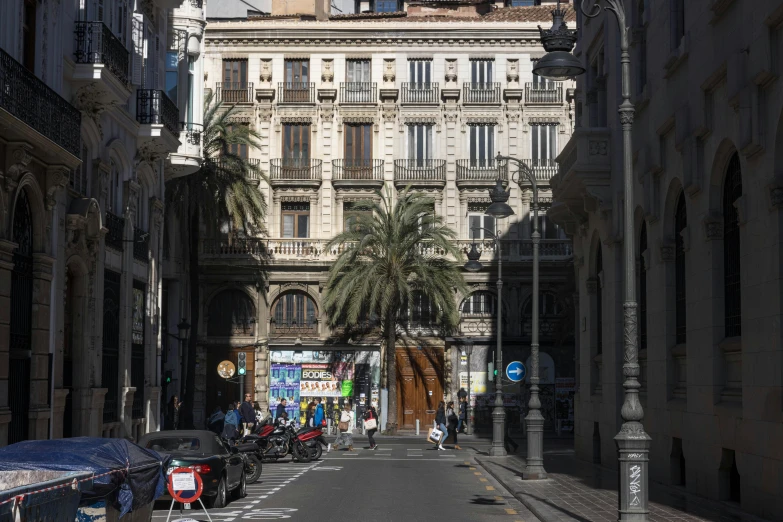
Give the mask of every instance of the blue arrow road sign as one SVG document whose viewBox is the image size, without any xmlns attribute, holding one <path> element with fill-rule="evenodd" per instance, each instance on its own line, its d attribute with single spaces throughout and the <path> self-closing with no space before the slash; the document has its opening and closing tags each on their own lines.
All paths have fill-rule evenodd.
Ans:
<svg viewBox="0 0 783 522">
<path fill-rule="evenodd" d="M 526 370 L 525 365 L 518 361 L 514 361 L 509 364 L 506 369 L 506 374 L 508 379 L 514 382 L 519 382 L 523 380 L 526 374 Z"/>
</svg>

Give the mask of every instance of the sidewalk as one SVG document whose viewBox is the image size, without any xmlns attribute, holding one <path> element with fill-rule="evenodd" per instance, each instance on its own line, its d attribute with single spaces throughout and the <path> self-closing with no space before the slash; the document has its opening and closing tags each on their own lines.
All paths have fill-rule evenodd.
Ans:
<svg viewBox="0 0 783 522">
<path fill-rule="evenodd" d="M 553 444 L 545 448 L 544 459 L 549 478 L 541 481 L 523 481 L 521 477 L 525 464 L 524 456 L 489 457 L 484 454 L 475 456 L 480 465 L 539 518 L 542 522 L 603 521 L 617 521 L 617 472 L 575 459 L 574 450 L 563 444 Z M 764 522 L 764 519 L 747 514 L 728 504 L 710 500 L 690 494 L 681 489 L 650 482 L 650 510 L 649 521 L 654 522 L 686 522 L 705 521 L 728 522 Z M 519 440 L 521 453 L 525 452 L 525 440 Z"/>
</svg>

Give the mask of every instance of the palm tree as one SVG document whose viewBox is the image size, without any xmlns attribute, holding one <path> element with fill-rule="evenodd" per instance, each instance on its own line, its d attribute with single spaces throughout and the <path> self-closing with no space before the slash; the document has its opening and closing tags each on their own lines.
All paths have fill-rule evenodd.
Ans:
<svg viewBox="0 0 783 522">
<path fill-rule="evenodd" d="M 190 290 L 190 314 L 191 330 L 187 352 L 187 363 L 183 407 L 183 426 L 193 428 L 193 404 L 195 388 L 196 351 L 200 311 L 199 278 L 199 263 L 198 259 L 201 223 L 213 224 L 228 221 L 233 231 L 242 231 L 249 235 L 261 232 L 266 212 L 266 201 L 251 178 L 266 179 L 266 175 L 246 158 L 236 152 L 241 147 L 260 147 L 261 136 L 246 125 L 231 125 L 230 120 L 236 111 L 234 106 L 225 107 L 209 93 L 204 102 L 204 126 L 201 138 L 203 155 L 200 169 L 193 174 L 166 182 L 167 210 L 183 217 L 181 224 L 188 242 Z"/>
<path fill-rule="evenodd" d="M 394 204 L 390 191 L 380 197 L 380 201 L 366 201 L 358 204 L 372 209 L 372 214 L 360 214 L 348 229 L 331 239 L 327 248 L 339 247 L 340 253 L 335 263 L 331 266 L 325 292 L 325 308 L 331 325 L 343 322 L 348 326 L 354 325 L 363 317 L 370 315 L 379 318 L 386 341 L 386 375 L 389 397 L 387 431 L 392 434 L 397 430 L 397 393 L 396 346 L 398 321 L 417 293 L 427 295 L 435 311 L 437 321 L 446 329 L 458 323 L 458 307 L 455 301 L 455 291 L 466 291 L 466 286 L 458 264 L 444 257 L 450 255 L 459 262 L 461 254 L 454 241 L 456 233 L 444 224 L 441 217 L 434 215 L 432 199 L 407 187 Z"/>
</svg>

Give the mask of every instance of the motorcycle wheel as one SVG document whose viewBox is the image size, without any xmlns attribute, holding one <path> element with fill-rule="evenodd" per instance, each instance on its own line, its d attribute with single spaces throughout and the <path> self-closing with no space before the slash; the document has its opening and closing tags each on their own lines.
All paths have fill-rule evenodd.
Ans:
<svg viewBox="0 0 783 522">
<path fill-rule="evenodd" d="M 294 460 L 301 463 L 308 463 L 311 461 L 311 457 L 309 449 L 305 445 L 300 442 L 293 443 L 292 451 L 292 455 Z"/>
<path fill-rule="evenodd" d="M 248 455 L 247 459 L 248 461 L 245 471 L 246 483 L 251 484 L 255 483 L 260 477 L 262 472 L 262 465 L 260 460 L 254 455 Z"/>
<path fill-rule="evenodd" d="M 309 448 L 312 460 L 318 460 L 320 459 L 322 455 L 323 449 L 320 443 L 316 441 L 314 446 Z"/>
</svg>

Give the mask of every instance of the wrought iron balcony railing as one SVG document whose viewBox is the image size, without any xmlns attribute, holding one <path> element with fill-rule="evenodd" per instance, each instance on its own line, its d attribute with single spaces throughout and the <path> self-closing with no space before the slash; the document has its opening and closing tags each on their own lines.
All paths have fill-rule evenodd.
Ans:
<svg viewBox="0 0 783 522">
<path fill-rule="evenodd" d="M 292 180 L 317 181 L 321 181 L 322 159 L 317 159 L 278 158 L 270 160 L 270 179 L 273 181 Z"/>
<path fill-rule="evenodd" d="M 315 103 L 315 83 L 287 82 L 280 82 L 278 85 L 278 102 L 288 104 L 310 104 Z"/>
<path fill-rule="evenodd" d="M 336 159 L 332 161 L 332 174 L 334 180 L 370 180 L 383 181 L 384 160 L 378 159 Z"/>
<path fill-rule="evenodd" d="M 129 82 L 129 75 L 130 53 L 121 42 L 103 22 L 97 21 L 76 21 L 75 26 L 75 60 L 77 64 L 104 64 L 112 74 L 126 86 Z"/>
<path fill-rule="evenodd" d="M 164 126 L 173 135 L 178 136 L 180 127 L 179 118 L 179 110 L 175 104 L 168 98 L 164 91 L 151 89 L 139 89 L 137 92 L 137 99 L 136 116 L 139 123 L 144 125 L 159 124 Z"/>
<path fill-rule="evenodd" d="M 216 84 L 216 98 L 218 102 L 233 103 L 249 103 L 253 101 L 253 82 L 223 82 Z"/>
<path fill-rule="evenodd" d="M 463 86 L 463 103 L 472 104 L 500 104 L 500 100 L 501 84 L 497 82 L 489 83 L 465 83 Z"/>
<path fill-rule="evenodd" d="M 184 142 L 192 145 L 200 146 L 201 142 L 201 138 L 203 131 L 203 125 L 189 122 L 180 122 L 180 131 L 181 135 L 184 135 Z"/>
<path fill-rule="evenodd" d="M 548 182 L 558 171 L 558 165 L 555 159 L 526 159 L 521 160 L 525 165 L 529 166 L 537 181 L 544 181 Z M 520 176 L 520 182 L 526 183 L 528 179 L 524 176 Z M 511 166 L 512 170 L 517 167 Z"/>
<path fill-rule="evenodd" d="M 436 83 L 412 83 L 406 82 L 402 84 L 402 91 L 401 102 L 404 104 L 435 104 L 439 103 L 439 85 Z"/>
<path fill-rule="evenodd" d="M 445 182 L 446 178 L 446 161 L 438 159 L 404 159 L 404 160 L 394 160 L 394 177 L 395 181 L 406 182 L 410 181 L 441 182 Z"/>
<path fill-rule="evenodd" d="M 124 231 L 125 219 L 108 211 L 106 213 L 106 225 L 108 232 L 105 237 L 106 246 L 121 251 L 124 249 L 123 235 Z"/>
<path fill-rule="evenodd" d="M 377 97 L 377 84 L 373 82 L 345 82 L 340 84 L 340 102 L 346 104 L 365 104 L 376 103 Z"/>
<path fill-rule="evenodd" d="M 562 85 L 558 84 L 552 85 L 543 85 L 530 83 L 526 83 L 525 88 L 525 103 L 530 104 L 558 104 L 563 102 L 563 96 Z"/>
<path fill-rule="evenodd" d="M 469 159 L 457 160 L 457 181 L 483 181 L 492 182 L 499 178 L 505 180 L 507 179 L 507 165 L 505 161 L 498 161 L 494 159 L 473 160 Z"/>
<path fill-rule="evenodd" d="M 75 156 L 80 157 L 80 137 L 81 113 L 31 72 L 0 48 L 0 108 L 18 119 Z"/>
<path fill-rule="evenodd" d="M 133 257 L 137 260 L 143 262 L 148 262 L 149 242 L 149 233 L 144 231 L 138 227 L 134 227 Z"/>
</svg>

